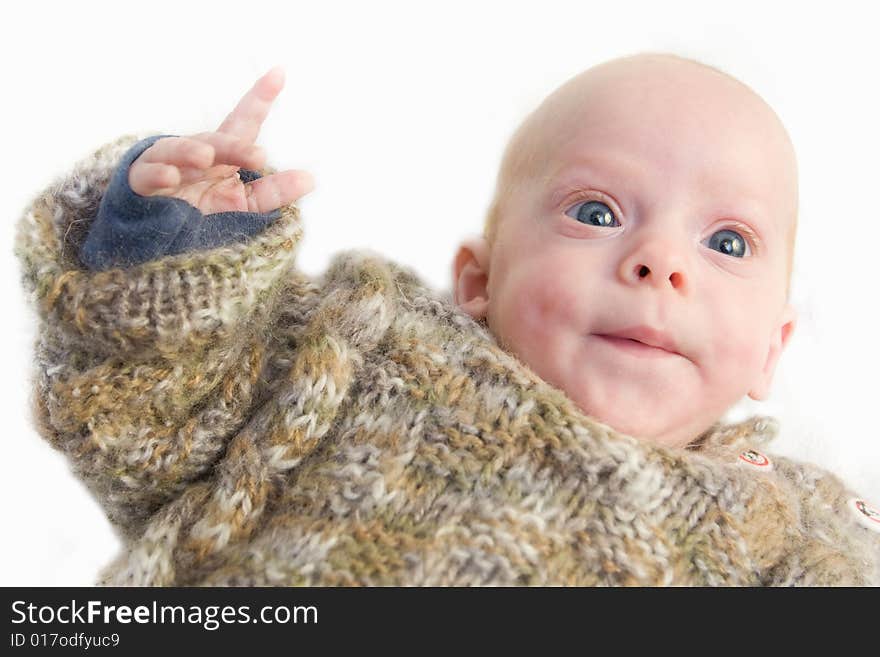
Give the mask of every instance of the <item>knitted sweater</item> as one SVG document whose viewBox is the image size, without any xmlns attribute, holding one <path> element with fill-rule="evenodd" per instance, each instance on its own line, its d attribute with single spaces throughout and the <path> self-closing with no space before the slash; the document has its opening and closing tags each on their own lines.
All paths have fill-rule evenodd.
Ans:
<svg viewBox="0 0 880 657">
<path fill-rule="evenodd" d="M 765 451 L 778 429 L 773 418 L 757 417 L 732 425 L 715 424 L 687 448 L 664 448 L 620 433 L 580 412 L 573 401 L 499 346 L 485 325 L 457 309 L 447 292 L 433 293 L 413 271 L 368 250 L 340 252 L 321 276 L 312 278 L 297 270 L 295 256 L 302 229 L 298 208 L 290 204 L 258 235 L 224 245 L 163 256 L 129 266 L 91 272 L 78 257 L 112 174 L 137 137 L 129 135 L 100 148 L 34 198 L 17 225 L 15 252 L 22 264 L 22 279 L 39 319 L 34 362 L 33 419 L 40 434 L 69 458 L 75 472 L 99 501 L 124 544 L 122 551 L 99 575 L 100 585 L 880 585 L 880 534 L 871 508 L 831 472 Z"/>
</svg>

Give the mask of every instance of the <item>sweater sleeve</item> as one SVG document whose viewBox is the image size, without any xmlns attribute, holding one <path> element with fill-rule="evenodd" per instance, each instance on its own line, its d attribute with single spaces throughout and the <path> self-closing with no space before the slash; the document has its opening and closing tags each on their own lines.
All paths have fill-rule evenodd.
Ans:
<svg viewBox="0 0 880 657">
<path fill-rule="evenodd" d="M 260 399 L 270 326 L 287 291 L 302 276 L 294 271 L 295 248 L 302 234 L 298 210 L 293 204 L 280 208 L 276 219 L 255 236 L 197 250 L 163 255 L 157 251 L 145 262 L 93 271 L 79 260 L 80 247 L 93 226 L 113 176 L 139 137 L 128 135 L 97 149 L 34 198 L 16 225 L 15 253 L 21 264 L 21 280 L 37 318 L 32 397 L 34 427 L 52 446 L 66 454 L 76 473 L 95 496 L 124 541 L 138 534 L 148 516 L 208 473 Z"/>
<path fill-rule="evenodd" d="M 198 209 L 182 199 L 160 196 L 141 196 L 132 190 L 128 181 L 129 168 L 134 161 L 158 139 L 175 135 L 154 135 L 138 141 L 123 155 L 102 198 L 95 218 L 81 249 L 80 259 L 89 270 L 103 270 L 115 266 L 128 266 L 166 255 L 176 254 L 191 250 L 210 248 L 248 239 L 263 229 L 280 215 L 279 209 L 266 213 L 244 212 L 222 212 L 204 215 Z M 261 173 L 240 168 L 239 175 L 246 183 L 258 179 Z"/>
</svg>

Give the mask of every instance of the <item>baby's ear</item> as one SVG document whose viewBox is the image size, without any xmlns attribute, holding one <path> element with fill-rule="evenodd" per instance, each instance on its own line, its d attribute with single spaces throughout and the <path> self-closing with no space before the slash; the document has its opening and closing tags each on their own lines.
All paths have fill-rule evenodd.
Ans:
<svg viewBox="0 0 880 657">
<path fill-rule="evenodd" d="M 465 239 L 459 247 L 455 256 L 452 267 L 452 287 L 454 302 L 463 310 L 474 318 L 479 319 L 486 316 L 488 309 L 488 289 L 489 259 L 490 251 L 488 243 L 484 237 L 478 236 L 471 238 Z"/>
<path fill-rule="evenodd" d="M 791 304 L 786 304 L 774 329 L 769 346 L 767 357 L 764 367 L 758 377 L 757 381 L 747 395 L 755 400 L 765 400 L 769 394 L 773 377 L 780 355 L 789 341 L 797 323 L 796 311 Z"/>
</svg>

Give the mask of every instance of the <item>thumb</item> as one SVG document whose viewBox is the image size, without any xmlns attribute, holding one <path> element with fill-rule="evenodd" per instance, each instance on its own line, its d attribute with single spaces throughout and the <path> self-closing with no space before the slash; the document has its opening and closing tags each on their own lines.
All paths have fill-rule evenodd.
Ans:
<svg viewBox="0 0 880 657">
<path fill-rule="evenodd" d="M 261 213 L 265 213 L 290 204 L 313 190 L 315 185 L 313 176 L 306 171 L 296 170 L 288 170 L 263 177 L 246 184 L 245 189 L 249 211 Z"/>
</svg>

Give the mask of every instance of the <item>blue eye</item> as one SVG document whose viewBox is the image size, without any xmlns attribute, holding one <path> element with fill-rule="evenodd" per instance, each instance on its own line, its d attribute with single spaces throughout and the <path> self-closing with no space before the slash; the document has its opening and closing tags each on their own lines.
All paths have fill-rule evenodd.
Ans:
<svg viewBox="0 0 880 657">
<path fill-rule="evenodd" d="M 577 213 L 573 218 L 582 223 L 589 225 L 604 227 L 615 227 L 619 225 L 616 220 L 612 211 L 607 205 L 601 202 L 593 200 L 583 202 L 571 207 L 574 208 L 580 208 Z"/>
<path fill-rule="evenodd" d="M 747 245 L 745 239 L 738 233 L 729 229 L 724 229 L 714 233 L 708 240 L 708 247 L 714 248 L 727 255 L 741 258 L 745 256 Z"/>
</svg>

